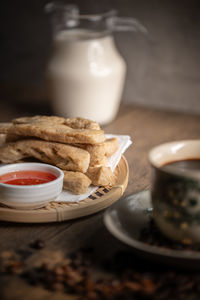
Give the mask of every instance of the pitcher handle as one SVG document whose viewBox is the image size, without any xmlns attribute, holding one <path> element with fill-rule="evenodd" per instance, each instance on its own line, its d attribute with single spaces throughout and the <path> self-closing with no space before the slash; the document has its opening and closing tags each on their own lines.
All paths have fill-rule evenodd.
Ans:
<svg viewBox="0 0 200 300">
<path fill-rule="evenodd" d="M 139 32 L 145 34 L 149 33 L 148 32 L 145 26 L 138 21 L 137 19 L 130 17 L 124 17 L 112 16 L 114 17 L 107 18 L 107 24 L 108 28 L 112 31 L 128 31 Z"/>
</svg>

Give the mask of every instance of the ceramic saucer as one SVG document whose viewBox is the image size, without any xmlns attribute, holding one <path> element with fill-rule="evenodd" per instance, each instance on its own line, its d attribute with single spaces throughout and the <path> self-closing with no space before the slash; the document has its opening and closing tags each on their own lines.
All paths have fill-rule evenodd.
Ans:
<svg viewBox="0 0 200 300">
<path fill-rule="evenodd" d="M 186 250 L 177 250 L 161 247 L 150 245 L 140 241 L 139 238 L 142 229 L 149 227 L 149 221 L 152 217 L 153 210 L 151 204 L 151 199 L 149 191 L 144 191 L 125 197 L 121 198 L 106 211 L 104 215 L 104 222 L 107 228 L 111 234 L 124 243 L 132 247 L 136 251 L 146 257 L 156 261 L 173 265 L 180 267 L 183 267 L 195 269 L 200 269 L 200 251 Z"/>
</svg>

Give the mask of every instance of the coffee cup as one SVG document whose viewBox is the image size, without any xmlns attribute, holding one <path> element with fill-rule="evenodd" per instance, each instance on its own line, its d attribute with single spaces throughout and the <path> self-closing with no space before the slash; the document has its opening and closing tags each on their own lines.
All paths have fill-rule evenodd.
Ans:
<svg viewBox="0 0 200 300">
<path fill-rule="evenodd" d="M 151 194 L 153 209 L 153 216 L 156 223 L 161 232 L 169 238 L 187 244 L 196 243 L 200 244 L 200 140 L 186 140 L 182 141 L 178 141 L 162 144 L 152 149 L 149 154 L 149 161 L 152 167 L 152 183 Z"/>
</svg>

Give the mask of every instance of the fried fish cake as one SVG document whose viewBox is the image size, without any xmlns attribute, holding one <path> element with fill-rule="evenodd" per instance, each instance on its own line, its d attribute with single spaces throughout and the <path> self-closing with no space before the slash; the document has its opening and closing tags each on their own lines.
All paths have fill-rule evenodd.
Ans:
<svg viewBox="0 0 200 300">
<path fill-rule="evenodd" d="M 98 123 L 84 118 L 76 117 L 70 118 L 66 118 L 54 116 L 37 115 L 33 117 L 25 117 L 17 118 L 12 121 L 15 124 L 30 124 L 34 123 L 43 122 L 50 123 L 67 125 L 67 126 L 72 128 L 75 129 L 89 129 L 100 130 L 100 127 Z"/>
<path fill-rule="evenodd" d="M 95 167 L 89 167 L 86 173 L 86 174 L 91 180 L 93 185 L 100 186 L 108 187 L 109 186 L 113 186 L 115 183 L 115 176 L 111 170 L 110 167 L 102 166 L 97 166 Z"/>
<path fill-rule="evenodd" d="M 56 124 L 56 125 L 49 123 L 43 122 L 35 123 L 29 124 L 14 124 L 10 126 L 7 132 L 8 134 L 12 134 L 21 136 L 25 137 L 27 136 L 32 137 L 36 137 L 48 141 L 73 144 L 71 143 L 77 143 L 94 144 L 104 142 L 105 138 L 104 131 L 100 130 L 86 129 L 74 129 L 62 124 Z M 4 133 L 6 131 L 2 132 L 0 130 L 0 133 Z"/>
<path fill-rule="evenodd" d="M 6 144 L 0 147 L 0 161 L 6 163 L 10 163 L 15 162 L 24 158 L 31 157 L 35 158 L 43 162 L 55 165 L 60 168 L 64 170 L 79 171 L 85 173 L 88 168 L 90 160 L 90 154 L 86 150 L 63 144 L 32 139 L 25 140 L 21 140 L 16 142 Z"/>
<path fill-rule="evenodd" d="M 75 144 L 75 146 L 79 147 L 86 150 L 90 153 L 90 166 L 101 165 L 106 165 L 108 159 L 107 158 L 116 152 L 118 148 L 118 142 L 117 138 L 110 138 L 112 139 L 107 139 L 105 142 L 97 144 L 92 144 L 94 145 L 88 144 Z"/>
<path fill-rule="evenodd" d="M 91 180 L 84 174 L 80 172 L 67 171 L 63 171 L 64 173 L 64 175 L 63 188 L 70 191 L 75 194 L 83 194 L 87 192 L 89 187 L 91 183 Z"/>
</svg>

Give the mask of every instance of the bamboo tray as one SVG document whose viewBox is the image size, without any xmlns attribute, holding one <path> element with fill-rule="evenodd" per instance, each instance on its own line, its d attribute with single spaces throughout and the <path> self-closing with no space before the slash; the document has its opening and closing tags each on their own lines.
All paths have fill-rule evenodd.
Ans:
<svg viewBox="0 0 200 300">
<path fill-rule="evenodd" d="M 53 202 L 42 208 L 33 210 L 21 210 L 0 206 L 0 221 L 7 221 L 25 223 L 36 223 L 57 222 L 74 219 L 92 214 L 104 209 L 109 206 L 122 196 L 128 184 L 129 170 L 128 163 L 123 155 L 115 171 L 117 177 L 117 181 L 115 186 L 110 189 L 105 188 L 101 187 L 97 189 L 94 193 L 87 198 L 81 201 L 72 203 L 72 202 L 65 203 Z"/>
</svg>

